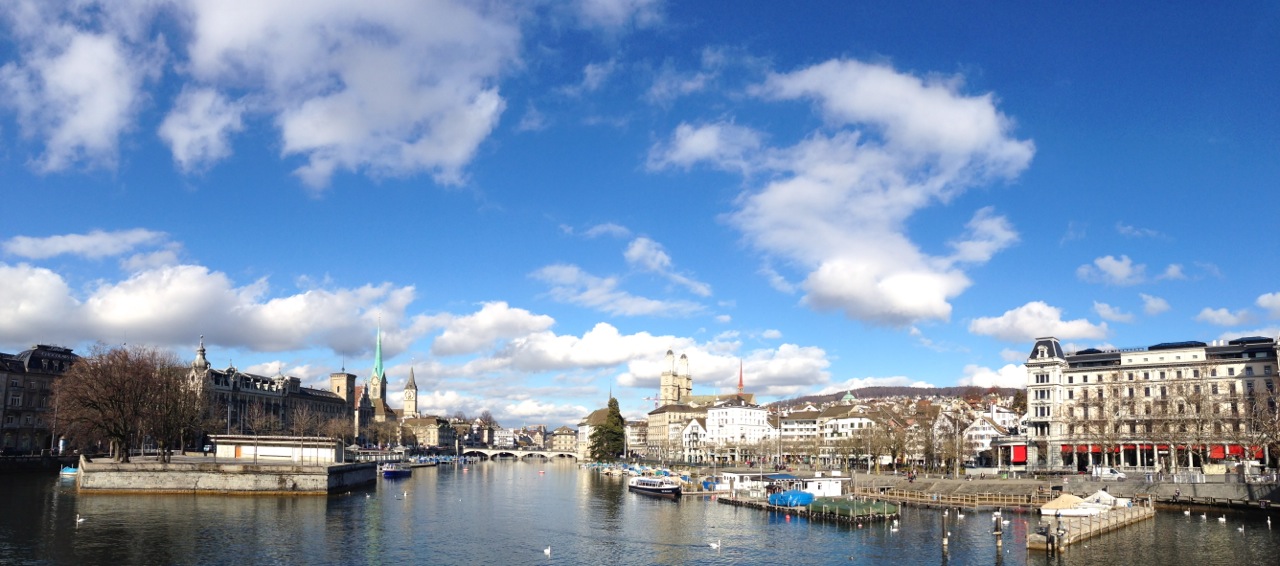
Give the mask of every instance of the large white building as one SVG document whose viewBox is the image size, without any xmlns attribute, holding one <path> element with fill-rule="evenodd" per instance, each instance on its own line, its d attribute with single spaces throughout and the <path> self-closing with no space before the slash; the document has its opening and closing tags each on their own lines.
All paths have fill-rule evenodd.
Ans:
<svg viewBox="0 0 1280 566">
<path fill-rule="evenodd" d="M 1170 470 L 1223 461 L 1273 459 L 1266 446 L 1276 424 L 1277 340 L 1251 336 L 1228 341 L 1163 343 L 1143 348 L 1098 350 L 1092 348 L 1066 354 L 1056 337 L 1038 338 L 1026 363 L 1028 411 L 1025 421 L 1029 467 L 1068 467 L 1083 470 L 1093 463 Z"/>
</svg>

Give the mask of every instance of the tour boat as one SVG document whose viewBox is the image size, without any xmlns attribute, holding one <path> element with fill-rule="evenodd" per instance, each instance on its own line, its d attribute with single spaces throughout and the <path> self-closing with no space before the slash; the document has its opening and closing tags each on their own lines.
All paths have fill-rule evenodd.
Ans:
<svg viewBox="0 0 1280 566">
<path fill-rule="evenodd" d="M 399 478 L 411 476 L 412 469 L 408 466 L 398 462 L 392 462 L 390 463 L 386 463 L 381 466 L 381 471 L 384 478 Z"/>
<path fill-rule="evenodd" d="M 682 491 L 681 484 L 671 479 L 664 477 L 641 476 L 631 478 L 628 483 L 628 487 L 629 491 L 650 495 L 675 498 L 680 496 Z"/>
<path fill-rule="evenodd" d="M 65 466 L 61 468 L 60 475 L 63 476 L 75 476 L 78 472 L 78 468 L 69 466 Z"/>
</svg>

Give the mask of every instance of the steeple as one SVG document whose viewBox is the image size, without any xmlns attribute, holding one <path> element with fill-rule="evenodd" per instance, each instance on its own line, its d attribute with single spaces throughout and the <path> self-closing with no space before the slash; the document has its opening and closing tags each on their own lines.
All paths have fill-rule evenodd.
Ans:
<svg viewBox="0 0 1280 566">
<path fill-rule="evenodd" d="M 743 363 L 740 358 L 740 367 L 738 387 L 738 396 L 741 397 L 744 391 L 743 376 Z"/>
<path fill-rule="evenodd" d="M 413 366 L 410 366 L 410 374 L 404 388 L 403 397 L 404 404 L 403 409 L 403 418 L 419 418 L 417 399 L 417 388 Z"/>
<path fill-rule="evenodd" d="M 413 368 L 411 366 L 410 371 L 410 375 L 407 381 L 405 388 L 410 389 L 417 390 Z"/>
<path fill-rule="evenodd" d="M 382 337 L 379 323 L 376 340 L 375 358 L 373 372 L 373 377 L 377 379 L 382 379 L 384 376 L 384 372 L 382 354 Z"/>
<path fill-rule="evenodd" d="M 382 336 L 379 322 L 376 341 L 375 358 L 372 377 L 369 380 L 370 396 L 376 405 L 380 399 L 385 404 L 386 394 L 386 388 L 387 384 L 384 370 L 381 345 L 382 341 Z"/>
</svg>

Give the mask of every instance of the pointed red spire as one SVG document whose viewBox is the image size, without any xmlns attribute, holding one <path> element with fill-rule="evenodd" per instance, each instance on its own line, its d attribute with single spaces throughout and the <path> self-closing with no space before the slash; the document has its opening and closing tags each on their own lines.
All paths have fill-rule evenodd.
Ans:
<svg viewBox="0 0 1280 566">
<path fill-rule="evenodd" d="M 740 397 L 743 393 L 743 363 L 740 358 L 740 367 L 738 389 L 738 394 Z"/>
</svg>

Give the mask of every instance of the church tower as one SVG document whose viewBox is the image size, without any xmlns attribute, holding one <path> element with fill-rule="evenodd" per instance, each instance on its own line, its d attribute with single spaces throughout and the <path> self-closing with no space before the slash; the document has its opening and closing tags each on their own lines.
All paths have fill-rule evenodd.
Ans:
<svg viewBox="0 0 1280 566">
<path fill-rule="evenodd" d="M 657 405 L 662 406 L 687 402 L 691 395 L 692 387 L 692 378 L 689 372 L 687 355 L 682 354 L 677 365 L 672 350 L 667 350 L 665 362 L 665 369 L 660 377 L 660 386 Z"/>
<path fill-rule="evenodd" d="M 404 388 L 404 405 L 402 413 L 403 418 L 407 419 L 412 418 L 419 418 L 417 399 L 417 395 L 418 389 L 415 380 L 414 369 L 410 367 L 410 375 Z"/>
</svg>

